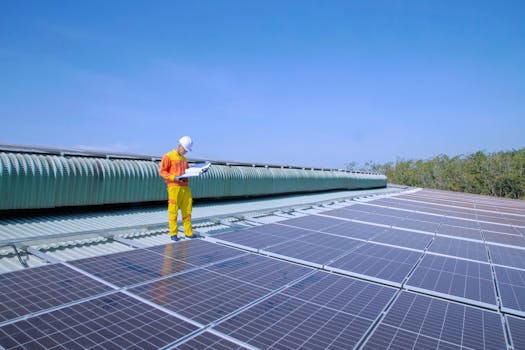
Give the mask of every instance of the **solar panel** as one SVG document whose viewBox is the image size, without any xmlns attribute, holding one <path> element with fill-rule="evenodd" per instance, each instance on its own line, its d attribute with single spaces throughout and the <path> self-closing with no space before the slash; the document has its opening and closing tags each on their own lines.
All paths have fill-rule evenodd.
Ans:
<svg viewBox="0 0 525 350">
<path fill-rule="evenodd" d="M 427 254 L 416 268 L 406 284 L 406 287 L 415 290 L 421 290 L 430 294 L 437 295 L 477 304 L 495 309 L 497 305 L 491 269 L 489 264 L 483 264 L 478 262 Z"/>
<path fill-rule="evenodd" d="M 323 215 L 327 215 L 341 218 L 350 219 L 356 219 L 363 215 L 367 214 L 361 211 L 353 210 L 352 211 L 351 207 L 346 207 L 348 208 L 342 208 L 326 211 L 323 212 Z"/>
<path fill-rule="evenodd" d="M 477 261 L 488 262 L 488 258 L 487 251 L 484 244 L 480 242 L 471 241 L 446 237 L 441 236 L 437 236 L 429 247 L 428 251 L 435 253 L 468 259 Z"/>
<path fill-rule="evenodd" d="M 0 274 L 0 322 L 15 318 L 79 300 L 95 295 L 110 291 L 111 289 L 103 284 L 93 280 L 86 280 L 86 278 L 72 269 L 60 264 L 54 264 L 8 273 Z"/>
<path fill-rule="evenodd" d="M 148 250 L 156 252 L 168 257 L 179 260 L 192 265 L 201 266 L 244 254 L 242 251 L 219 245 L 202 240 L 186 240 L 175 243 L 173 249 L 169 245 L 163 245 L 147 248 Z"/>
<path fill-rule="evenodd" d="M 360 221 L 368 222 L 369 223 L 385 225 L 390 226 L 395 226 L 399 224 L 403 221 L 403 217 L 397 217 L 385 215 L 370 213 L 359 216 L 357 219 Z"/>
<path fill-rule="evenodd" d="M 224 338 L 222 338 L 210 332 L 204 332 L 174 347 L 174 349 L 187 350 L 201 350 L 205 349 L 224 350 L 235 350 L 246 349 L 246 348 L 238 344 Z"/>
<path fill-rule="evenodd" d="M 312 265 L 320 267 L 325 264 L 347 253 L 363 243 L 363 242 L 349 238 L 327 235 L 329 234 L 314 233 L 295 240 L 288 241 L 265 249 L 260 252 L 279 256 L 292 258 L 295 261 L 301 262 L 308 265 Z"/>
<path fill-rule="evenodd" d="M 521 234 L 517 231 L 511 226 L 507 225 L 502 225 L 480 221 L 479 223 L 480 227 L 483 231 L 491 231 L 500 233 L 504 233 L 517 235 Z"/>
<path fill-rule="evenodd" d="M 423 231 L 429 233 L 433 233 L 437 231 L 439 227 L 439 224 L 431 222 L 416 220 L 410 219 L 406 219 L 402 221 L 395 224 L 396 227 L 416 230 Z"/>
<path fill-rule="evenodd" d="M 523 331 L 525 328 L 525 319 L 511 316 L 507 316 L 506 318 L 508 326 L 510 330 L 510 336 L 513 347 L 513 349 L 517 350 L 521 350 L 525 349 L 525 332 Z"/>
<path fill-rule="evenodd" d="M 444 217 L 442 223 L 444 225 L 448 225 L 461 227 L 466 228 L 475 229 L 479 229 L 479 225 L 477 221 L 473 220 L 467 220 L 458 218 L 450 217 Z"/>
<path fill-rule="evenodd" d="M 215 264 L 207 268 L 222 275 L 229 276 L 239 280 L 247 282 L 254 285 L 270 289 L 277 289 L 312 271 L 313 269 L 275 259 L 253 254 L 248 255 Z"/>
<path fill-rule="evenodd" d="M 375 280 L 392 285 L 399 286 L 415 265 L 422 253 L 404 249 L 375 244 L 367 243 L 349 254 L 328 265 L 327 269 L 339 272 L 361 277 L 371 280 Z"/>
<path fill-rule="evenodd" d="M 311 349 L 348 349 L 354 347 L 366 333 L 373 321 L 356 316 L 280 294 L 278 294 L 266 300 L 217 325 L 215 329 L 262 349 L 268 348 Z"/>
<path fill-rule="evenodd" d="M 183 271 L 195 266 L 186 263 L 181 260 L 173 259 L 169 256 L 175 256 L 174 251 L 178 252 L 177 256 L 182 259 L 189 254 L 180 248 L 188 245 L 169 244 L 161 247 L 167 252 L 165 256 L 156 253 L 146 249 L 140 249 L 74 261 L 71 264 L 91 274 L 115 285 L 119 287 L 131 286 L 132 285 Z"/>
<path fill-rule="evenodd" d="M 440 225 L 436 234 L 450 236 L 460 238 L 464 238 L 482 241 L 481 231 L 478 229 L 474 229 L 465 227 L 461 227 L 448 225 Z"/>
<path fill-rule="evenodd" d="M 200 269 L 188 273 L 170 277 L 130 289 L 131 292 L 186 317 L 202 324 L 207 324 L 213 322 L 269 293 L 270 289 L 264 288 L 204 269 Z"/>
<path fill-rule="evenodd" d="M 283 221 L 279 223 L 297 227 L 304 228 L 311 230 L 317 230 L 329 228 L 331 226 L 336 226 L 341 224 L 341 220 L 320 216 L 312 215 L 291 219 Z"/>
<path fill-rule="evenodd" d="M 246 229 L 214 235 L 212 239 L 233 243 L 236 245 L 249 248 L 253 248 L 255 250 L 264 248 L 301 237 L 312 233 L 311 231 L 298 228 L 275 224 L 273 225 L 265 225 L 252 228 Z"/>
<path fill-rule="evenodd" d="M 167 345 L 196 330 L 196 326 L 141 302 L 122 293 L 117 292 L 113 294 L 104 296 L 0 327 L 0 344 L 6 348 L 13 349 L 80 349 L 94 348 L 109 349 L 131 348 L 144 349 L 157 349 Z"/>
<path fill-rule="evenodd" d="M 401 247 L 411 248 L 420 250 L 424 250 L 432 240 L 434 236 L 425 234 L 417 233 L 403 230 L 395 229 L 388 229 L 383 232 L 378 234 L 371 238 L 371 241 L 384 243 Z"/>
<path fill-rule="evenodd" d="M 349 277 L 337 275 L 319 271 L 284 290 L 283 294 L 337 310 L 347 312 L 354 315 L 370 319 L 375 319 L 382 313 L 385 307 L 393 297 L 397 289 L 390 287 L 367 282 Z"/>
<path fill-rule="evenodd" d="M 506 342 L 501 318 L 498 313 L 435 298 L 402 291 L 379 325 L 367 340 L 363 349 L 384 349 L 388 348 L 405 349 L 458 349 L 462 348 L 471 349 L 506 349 Z"/>
<path fill-rule="evenodd" d="M 510 268 L 495 266 L 496 279 L 501 299 L 503 311 L 508 312 L 522 316 L 525 316 L 525 270 L 521 270 Z"/>
<path fill-rule="evenodd" d="M 516 246 L 525 247 L 525 240 L 522 235 L 511 234 L 507 234 L 497 233 L 489 231 L 483 231 L 483 235 L 486 241 L 496 243 L 508 245 L 512 246 Z"/>
<path fill-rule="evenodd" d="M 254 305 L 235 316 L 217 325 L 215 329 L 246 342 L 253 346 L 260 348 L 348 349 L 358 344 L 394 295 L 396 289 L 321 272 L 317 272 L 276 295 Z"/>
<path fill-rule="evenodd" d="M 323 232 L 346 236 L 353 238 L 364 240 L 368 240 L 375 235 L 381 233 L 387 229 L 384 227 L 366 224 L 353 222 L 346 222 L 336 226 L 332 226 L 328 228 L 320 230 Z"/>
<path fill-rule="evenodd" d="M 439 224 L 441 223 L 444 217 L 440 215 L 435 215 L 420 213 L 411 213 L 407 218 L 415 220 L 428 222 L 432 223 Z"/>
<path fill-rule="evenodd" d="M 525 250 L 521 249 L 514 248 L 496 245 L 488 244 L 489 252 L 493 263 L 504 266 L 514 267 L 522 269 L 525 269 Z"/>
</svg>

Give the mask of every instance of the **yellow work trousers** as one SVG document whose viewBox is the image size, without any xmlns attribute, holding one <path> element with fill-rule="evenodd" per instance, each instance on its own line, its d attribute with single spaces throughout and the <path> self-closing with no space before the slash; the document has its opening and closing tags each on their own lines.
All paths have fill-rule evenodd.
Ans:
<svg viewBox="0 0 525 350">
<path fill-rule="evenodd" d="M 192 224 L 191 220 L 192 206 L 192 194 L 190 188 L 187 186 L 168 186 L 168 208 L 170 236 L 178 235 L 178 224 L 177 219 L 179 207 L 182 215 L 182 220 L 184 228 L 184 232 L 187 237 L 192 236 Z"/>
</svg>

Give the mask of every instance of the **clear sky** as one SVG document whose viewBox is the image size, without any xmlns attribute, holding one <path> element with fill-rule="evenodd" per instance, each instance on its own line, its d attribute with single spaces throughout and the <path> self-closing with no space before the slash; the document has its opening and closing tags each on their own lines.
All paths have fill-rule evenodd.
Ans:
<svg viewBox="0 0 525 350">
<path fill-rule="evenodd" d="M 405 159 L 425 159 L 441 154 L 452 156 L 478 151 L 493 152 L 525 148 L 525 1 L 398 0 L 255 0 L 77 1 L 1 1 L 0 12 L 0 143 L 67 148 L 84 148 L 159 156 L 176 146 L 179 137 L 188 133 L 194 140 L 194 151 L 187 155 L 194 158 L 337 168 L 344 168 L 348 162 L 383 162 Z"/>
</svg>

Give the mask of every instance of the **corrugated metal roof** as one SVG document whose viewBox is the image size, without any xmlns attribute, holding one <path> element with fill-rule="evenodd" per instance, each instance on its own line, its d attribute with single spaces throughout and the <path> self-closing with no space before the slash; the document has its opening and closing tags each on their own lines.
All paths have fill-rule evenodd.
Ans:
<svg viewBox="0 0 525 350">
<path fill-rule="evenodd" d="M 134 249 L 125 243 L 114 240 L 112 237 L 122 237 L 143 246 L 151 246 L 166 243 L 168 238 L 167 231 L 167 209 L 163 206 L 155 208 L 125 209 L 69 214 L 7 218 L 0 219 L 0 245 L 8 245 L 4 254 L 0 254 L 0 271 L 9 271 L 24 268 L 9 245 L 15 244 L 21 246 L 29 245 L 47 253 L 51 256 L 66 261 Z M 238 218 L 243 217 L 256 218 L 262 222 L 275 222 L 286 218 L 286 212 L 297 208 L 307 211 L 310 205 L 322 203 L 329 208 L 337 208 L 341 203 L 356 197 L 377 196 L 392 194 L 401 191 L 396 186 L 383 189 L 352 191 L 342 191 L 250 199 L 195 203 L 192 214 L 195 230 L 204 233 L 214 233 L 222 230 L 231 229 L 232 225 L 247 225 Z M 41 265 L 45 262 L 31 255 L 26 265 L 30 267 Z M 273 214 L 277 211 L 281 212 L 277 215 Z"/>
</svg>

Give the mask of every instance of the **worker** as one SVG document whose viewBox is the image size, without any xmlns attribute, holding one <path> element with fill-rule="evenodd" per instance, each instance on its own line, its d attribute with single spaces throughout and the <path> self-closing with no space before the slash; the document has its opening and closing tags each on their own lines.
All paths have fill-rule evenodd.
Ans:
<svg viewBox="0 0 525 350">
<path fill-rule="evenodd" d="M 192 194 L 189 185 L 188 178 L 177 179 L 177 177 L 183 175 L 189 166 L 185 156 L 184 155 L 192 149 L 193 143 L 192 139 L 188 136 L 184 136 L 180 138 L 177 148 L 165 154 L 162 158 L 160 165 L 159 172 L 160 176 L 164 179 L 167 185 L 168 197 L 169 234 L 172 241 L 178 241 L 178 226 L 177 219 L 179 207 L 181 211 L 184 233 L 187 238 L 193 238 L 191 215 L 192 211 Z"/>
</svg>

